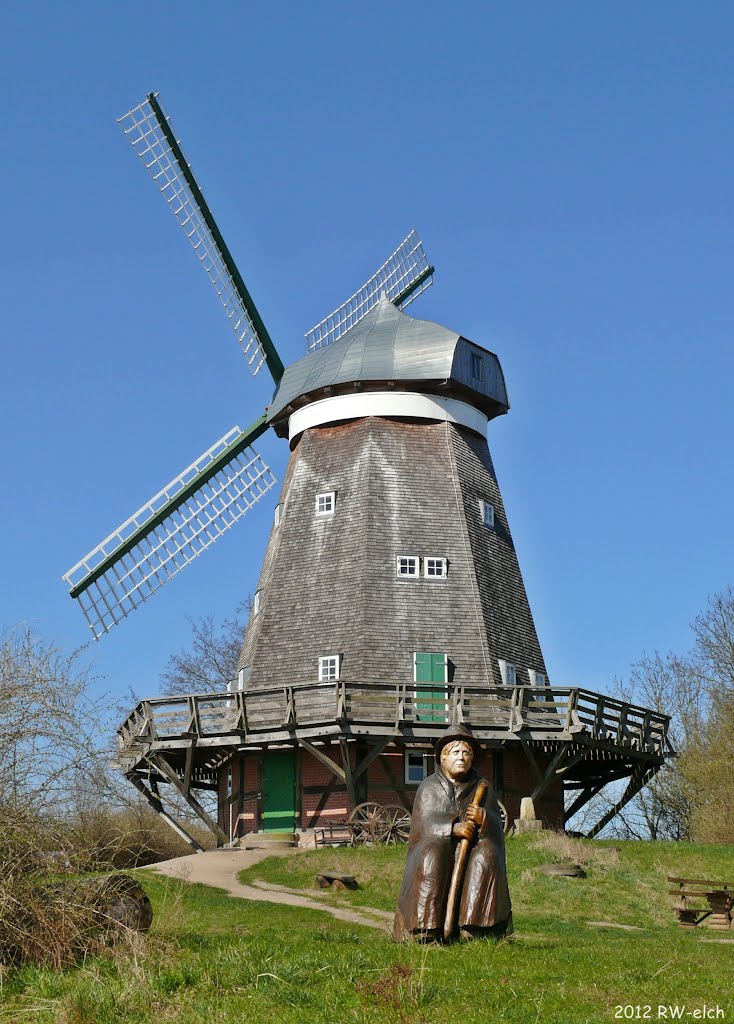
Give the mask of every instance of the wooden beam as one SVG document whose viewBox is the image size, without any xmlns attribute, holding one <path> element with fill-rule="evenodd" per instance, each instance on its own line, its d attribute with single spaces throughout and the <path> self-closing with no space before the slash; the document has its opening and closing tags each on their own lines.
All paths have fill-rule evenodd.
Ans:
<svg viewBox="0 0 734 1024">
<path fill-rule="evenodd" d="M 179 793 L 204 823 L 213 833 L 219 842 L 229 843 L 229 836 L 220 828 L 218 824 L 192 794 L 186 792 L 182 783 L 177 774 L 162 754 L 158 752 L 149 756 L 153 764 Z"/>
<path fill-rule="evenodd" d="M 388 736 L 373 746 L 369 752 L 357 766 L 353 770 L 352 774 L 355 781 L 363 775 L 369 767 L 382 753 L 385 749 L 392 741 L 394 737 Z"/>
<path fill-rule="evenodd" d="M 561 746 L 548 764 L 546 768 L 545 772 L 533 791 L 531 795 L 533 802 L 540 798 L 554 779 L 561 763 L 567 758 L 570 752 L 570 748 Z"/>
<path fill-rule="evenodd" d="M 329 782 L 321 794 L 320 798 L 314 811 L 306 823 L 307 828 L 314 827 L 318 821 L 321 813 L 324 809 L 330 796 L 334 791 L 338 781 L 336 776 L 332 776 Z"/>
<path fill-rule="evenodd" d="M 610 781 L 606 779 L 600 782 L 597 782 L 585 787 L 572 803 L 569 808 L 564 811 L 564 825 L 591 799 Z"/>
<path fill-rule="evenodd" d="M 543 774 L 540 769 L 526 737 L 520 734 L 518 738 L 519 738 L 524 751 L 539 784 L 543 781 Z"/>
<path fill-rule="evenodd" d="M 193 758 L 195 743 L 195 738 L 192 737 L 189 745 L 186 750 L 186 754 L 184 776 L 183 786 L 186 794 L 190 794 L 192 773 L 193 769 Z"/>
<path fill-rule="evenodd" d="M 196 853 L 201 853 L 205 852 L 203 848 L 163 807 L 162 800 L 148 789 L 141 780 L 135 776 L 128 776 L 129 780 L 144 797 L 153 809 L 177 835 L 193 848 Z"/>
<path fill-rule="evenodd" d="M 644 786 L 657 772 L 657 768 L 644 770 L 637 769 L 631 777 L 628 785 L 623 795 L 617 802 L 586 835 L 586 838 L 594 838 L 617 813 L 633 799 Z"/>
<path fill-rule="evenodd" d="M 307 741 L 300 736 L 297 741 L 332 772 L 341 782 L 346 784 L 346 774 L 343 768 L 338 765 L 326 754 L 320 749 Z"/>
</svg>

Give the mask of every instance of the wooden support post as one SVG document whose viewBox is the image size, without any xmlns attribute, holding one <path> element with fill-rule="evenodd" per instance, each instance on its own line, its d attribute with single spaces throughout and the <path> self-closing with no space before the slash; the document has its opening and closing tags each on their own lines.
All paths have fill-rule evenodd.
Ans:
<svg viewBox="0 0 734 1024">
<path fill-rule="evenodd" d="M 185 841 L 197 853 L 204 853 L 203 847 L 164 809 L 161 798 L 157 796 L 147 788 L 141 779 L 135 776 L 128 776 L 129 780 L 144 797 L 153 809 L 177 835 Z"/>
<path fill-rule="evenodd" d="M 342 758 L 342 763 L 345 776 L 345 782 L 347 789 L 348 800 L 350 808 L 353 809 L 357 804 L 355 793 L 354 779 L 351 766 L 349 750 L 348 745 L 345 739 L 341 738 L 339 742 Z"/>
<path fill-rule="evenodd" d="M 160 772 L 174 787 L 204 823 L 213 833 L 219 842 L 225 843 L 229 842 L 229 837 L 193 795 L 186 792 L 182 783 L 177 774 L 162 754 L 158 753 L 149 753 L 148 758 Z"/>
</svg>

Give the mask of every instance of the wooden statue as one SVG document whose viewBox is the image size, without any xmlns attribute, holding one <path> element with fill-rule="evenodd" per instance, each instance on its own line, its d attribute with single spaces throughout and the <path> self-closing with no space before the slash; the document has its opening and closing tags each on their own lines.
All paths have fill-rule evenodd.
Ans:
<svg viewBox="0 0 734 1024">
<path fill-rule="evenodd" d="M 504 837 L 499 805 L 489 783 L 480 777 L 471 765 L 482 749 L 468 728 L 458 725 L 445 730 L 436 743 L 436 772 L 424 780 L 417 791 L 412 818 L 408 857 L 394 922 L 395 940 L 450 941 L 455 937 L 468 938 L 489 935 L 500 937 L 512 932 L 511 905 L 506 872 Z"/>
</svg>

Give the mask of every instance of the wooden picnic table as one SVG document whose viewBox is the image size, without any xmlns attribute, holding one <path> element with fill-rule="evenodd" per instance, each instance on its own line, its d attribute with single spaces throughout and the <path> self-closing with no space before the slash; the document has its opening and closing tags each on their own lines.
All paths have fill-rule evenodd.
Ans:
<svg viewBox="0 0 734 1024">
<path fill-rule="evenodd" d="M 734 883 L 697 879 L 687 879 L 669 876 L 667 880 L 671 885 L 669 894 L 677 897 L 676 910 L 680 927 L 694 928 L 706 921 L 708 926 L 717 930 L 730 930 L 732 921 L 732 909 L 734 905 Z"/>
</svg>

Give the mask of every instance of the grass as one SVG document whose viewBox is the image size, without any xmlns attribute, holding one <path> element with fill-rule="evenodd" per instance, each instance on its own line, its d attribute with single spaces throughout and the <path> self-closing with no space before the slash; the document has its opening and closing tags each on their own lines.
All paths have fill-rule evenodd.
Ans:
<svg viewBox="0 0 734 1024">
<path fill-rule="evenodd" d="M 139 872 L 157 914 L 149 937 L 135 937 L 124 947 L 65 971 L 30 968 L 7 975 L 0 983 L 0 1024 L 31 1021 L 76 1024 L 192 1022 L 306 1022 L 310 1024 L 375 1021 L 422 1024 L 460 1019 L 463 1024 L 498 1022 L 577 1024 L 615 1020 L 615 1006 L 651 1006 L 654 1020 L 659 1005 L 685 1006 L 688 1011 L 717 1005 L 734 1021 L 734 999 L 730 983 L 734 946 L 700 942 L 716 933 L 679 930 L 666 894 L 665 876 L 734 878 L 734 848 L 686 844 L 586 842 L 545 833 L 508 841 L 508 861 L 517 939 L 511 942 L 482 941 L 443 949 L 394 945 L 382 931 L 346 924 L 317 911 L 233 899 L 216 890 Z M 356 874 L 362 889 L 328 894 L 326 902 L 393 909 L 405 859 L 405 848 L 318 851 L 263 861 L 242 877 L 312 890 L 317 870 L 331 868 Z M 585 864 L 587 879 L 547 877 L 536 870 L 541 863 L 569 858 Z M 636 931 L 589 927 L 587 921 L 605 921 L 636 926 Z"/>
</svg>

